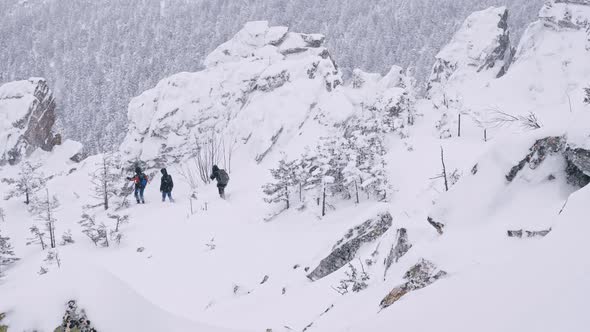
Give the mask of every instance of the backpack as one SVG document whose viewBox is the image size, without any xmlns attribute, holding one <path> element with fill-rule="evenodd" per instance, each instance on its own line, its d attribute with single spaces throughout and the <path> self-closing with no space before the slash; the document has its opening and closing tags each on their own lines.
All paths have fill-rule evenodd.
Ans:
<svg viewBox="0 0 590 332">
<path fill-rule="evenodd" d="M 139 176 L 140 184 L 140 186 L 141 188 L 145 188 L 148 182 L 148 180 L 147 176 L 143 173 Z"/>
<path fill-rule="evenodd" d="M 218 172 L 218 184 L 223 185 L 227 185 L 229 181 L 229 176 L 228 174 L 225 170 L 221 169 Z"/>
</svg>

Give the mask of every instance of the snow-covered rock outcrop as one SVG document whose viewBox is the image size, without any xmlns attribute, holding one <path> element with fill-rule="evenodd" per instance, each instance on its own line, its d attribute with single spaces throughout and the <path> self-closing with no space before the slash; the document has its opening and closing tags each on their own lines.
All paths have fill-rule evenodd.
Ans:
<svg viewBox="0 0 590 332">
<path fill-rule="evenodd" d="M 456 33 L 450 42 L 438 53 L 428 85 L 428 91 L 430 95 L 434 94 L 445 88 L 447 84 L 452 85 L 453 81 L 460 81 L 477 77 L 476 73 L 485 72 L 486 77 L 500 77 L 504 75 L 510 63 L 513 51 L 511 47 L 510 36 L 508 29 L 508 10 L 504 7 L 492 7 L 485 10 L 471 14 Z"/>
<path fill-rule="evenodd" d="M 296 134 L 297 128 L 309 119 L 309 113 L 320 103 L 323 96 L 329 93 L 341 84 L 341 76 L 327 49 L 323 46 L 324 36 L 289 32 L 286 27 L 269 27 L 268 22 L 250 22 L 230 40 L 217 48 L 205 60 L 205 70 L 194 73 L 181 73 L 163 80 L 154 88 L 145 92 L 131 101 L 128 113 L 129 131 L 120 149 L 128 159 L 140 158 L 154 165 L 176 160 L 188 154 L 197 141 L 210 139 L 213 135 L 228 137 L 248 145 L 253 158 L 260 162 L 277 141 Z"/>
<path fill-rule="evenodd" d="M 60 136 L 53 133 L 53 127 L 55 120 L 55 102 L 52 92 L 44 78 L 31 78 L 27 80 L 11 82 L 0 86 L 0 165 L 7 163 L 16 164 L 23 158 L 28 156 L 37 148 L 49 151 L 62 140 Z"/>
</svg>

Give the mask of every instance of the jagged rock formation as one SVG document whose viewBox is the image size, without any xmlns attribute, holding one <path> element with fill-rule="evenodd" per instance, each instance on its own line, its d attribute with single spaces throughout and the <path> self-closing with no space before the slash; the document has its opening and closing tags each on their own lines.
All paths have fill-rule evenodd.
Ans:
<svg viewBox="0 0 590 332">
<path fill-rule="evenodd" d="M 14 165 L 38 148 L 49 151 L 56 145 L 61 144 L 61 136 L 53 134 L 53 126 L 55 122 L 55 102 L 52 92 L 43 78 L 31 78 L 27 80 L 11 82 L 0 86 L 0 165 L 7 163 Z"/>
<path fill-rule="evenodd" d="M 559 137 L 549 137 L 537 140 L 530 149 L 530 153 L 525 156 L 518 164 L 514 166 L 506 176 L 507 182 L 512 182 L 522 169 L 526 166 L 534 170 L 550 155 L 562 155 L 567 164 L 566 171 L 567 180 L 571 184 L 579 187 L 583 187 L 590 183 L 590 151 L 580 148 L 573 148 L 569 146 L 565 136 Z"/>
<path fill-rule="evenodd" d="M 318 266 L 307 276 L 310 280 L 315 281 L 320 279 L 336 271 L 353 260 L 358 250 L 365 244 L 373 242 L 384 234 L 392 225 L 392 216 L 388 213 L 384 213 L 373 219 L 370 219 L 352 229 L 349 229 L 345 236 L 341 239 L 333 246 L 332 251 L 326 258 L 322 259 Z"/>
<path fill-rule="evenodd" d="M 404 276 L 406 282 L 394 288 L 380 303 L 381 308 L 385 308 L 398 301 L 398 300 L 409 292 L 423 288 L 433 283 L 439 279 L 447 275 L 447 272 L 441 270 L 433 263 L 424 259 L 422 259 L 407 271 Z"/>
<path fill-rule="evenodd" d="M 404 227 L 397 230 L 395 245 L 391 247 L 390 251 L 385 261 L 385 270 L 384 274 L 386 275 L 389 269 L 393 263 L 397 263 L 400 258 L 402 257 L 411 249 L 412 245 L 409 241 L 407 231 Z"/>
<path fill-rule="evenodd" d="M 182 73 L 163 80 L 154 88 L 133 99 L 128 107 L 129 130 L 120 150 L 131 159 L 140 158 L 152 166 L 178 160 L 191 153 L 190 146 L 196 147 L 197 142 L 223 136 L 227 140 L 248 144 L 253 158 L 260 162 L 280 140 L 292 136 L 297 129 L 296 125 L 306 121 L 309 112 L 323 95 L 332 91 L 341 84 L 341 76 L 327 49 L 323 47 L 324 37 L 320 35 L 312 35 L 289 32 L 286 27 L 269 27 L 268 22 L 250 22 L 230 40 L 217 48 L 205 59 L 205 70 L 194 73 Z"/>
<path fill-rule="evenodd" d="M 563 151 L 565 144 L 565 140 L 561 137 L 548 137 L 536 141 L 530 149 L 530 153 L 525 156 L 518 164 L 514 166 L 506 176 L 506 178 L 509 182 L 513 181 L 517 174 L 527 165 L 528 165 L 530 169 L 535 169 L 544 161 L 547 156 Z"/>
<path fill-rule="evenodd" d="M 510 34 L 508 30 L 508 10 L 504 7 L 492 8 L 477 12 L 469 16 L 454 36 L 450 43 L 441 50 L 436 57 L 436 61 L 431 74 L 427 88 L 429 95 L 439 92 L 450 82 L 454 80 L 461 80 L 482 71 L 491 73 L 490 77 L 500 77 L 504 75 L 510 64 L 513 52 L 510 42 Z"/>
</svg>

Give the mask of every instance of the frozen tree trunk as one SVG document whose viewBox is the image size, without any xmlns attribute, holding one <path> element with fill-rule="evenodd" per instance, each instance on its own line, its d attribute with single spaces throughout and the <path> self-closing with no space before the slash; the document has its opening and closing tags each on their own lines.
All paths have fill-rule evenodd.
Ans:
<svg viewBox="0 0 590 332">
<path fill-rule="evenodd" d="M 46 193 L 47 199 L 46 203 L 47 213 L 47 225 L 49 230 L 50 240 L 50 247 L 55 249 L 56 245 L 54 230 L 54 225 L 53 225 L 51 212 L 52 212 L 48 189 L 46 189 Z"/>
<path fill-rule="evenodd" d="M 289 197 L 288 188 L 289 187 L 285 186 L 285 194 L 286 204 L 286 208 L 289 209 L 290 207 Z"/>
<path fill-rule="evenodd" d="M 327 207 L 326 198 L 326 187 L 324 187 L 323 192 L 323 196 L 322 211 L 322 215 L 325 216 L 326 214 L 326 205 Z"/>
<path fill-rule="evenodd" d="M 441 153 L 442 172 L 442 176 L 444 179 L 445 191 L 448 191 L 449 189 L 445 163 L 444 160 L 444 151 L 441 145 L 440 149 Z"/>
<path fill-rule="evenodd" d="M 487 142 L 487 129 L 484 129 L 484 142 Z"/>
<path fill-rule="evenodd" d="M 103 188 L 104 206 L 105 210 L 108 210 L 109 206 L 108 205 L 108 171 L 106 159 L 107 158 L 103 157 Z"/>
<path fill-rule="evenodd" d="M 354 182 L 355 188 L 356 200 L 356 204 L 359 204 L 360 202 L 359 197 L 358 186 L 356 180 Z"/>
<path fill-rule="evenodd" d="M 30 204 L 29 191 L 27 188 L 25 191 L 25 204 L 28 205 Z"/>
<path fill-rule="evenodd" d="M 461 114 L 459 114 L 458 117 L 458 137 L 461 137 Z"/>
</svg>

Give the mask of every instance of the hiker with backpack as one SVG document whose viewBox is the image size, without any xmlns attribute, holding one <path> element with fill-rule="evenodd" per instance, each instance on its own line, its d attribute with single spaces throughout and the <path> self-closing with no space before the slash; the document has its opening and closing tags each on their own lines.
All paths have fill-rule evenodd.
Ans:
<svg viewBox="0 0 590 332">
<path fill-rule="evenodd" d="M 225 193 L 224 191 L 229 181 L 229 176 L 227 172 L 225 170 L 221 169 L 216 165 L 215 164 L 212 168 L 212 173 L 210 177 L 211 180 L 216 180 L 219 194 L 222 199 L 225 199 Z"/>
<path fill-rule="evenodd" d="M 135 175 L 132 177 L 127 177 L 127 180 L 132 181 L 134 182 L 135 186 L 134 195 L 138 204 L 142 203 L 145 204 L 144 195 L 144 191 L 146 186 L 148 182 L 148 177 L 144 174 L 139 166 L 138 165 L 135 169 Z"/>
<path fill-rule="evenodd" d="M 168 174 L 166 168 L 162 168 L 161 171 L 162 175 L 161 182 L 160 191 L 162 194 L 162 202 L 165 202 L 166 196 L 168 196 L 170 202 L 174 202 L 171 196 L 171 192 L 174 186 L 172 178 L 170 174 Z"/>
</svg>

